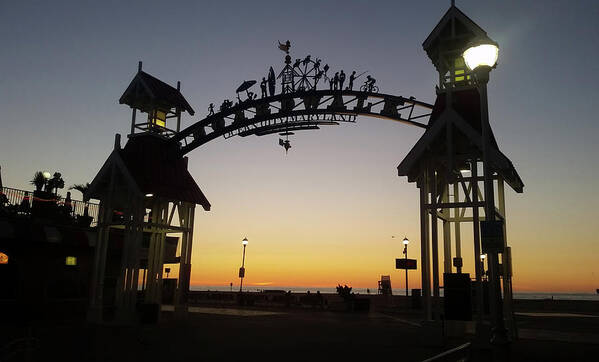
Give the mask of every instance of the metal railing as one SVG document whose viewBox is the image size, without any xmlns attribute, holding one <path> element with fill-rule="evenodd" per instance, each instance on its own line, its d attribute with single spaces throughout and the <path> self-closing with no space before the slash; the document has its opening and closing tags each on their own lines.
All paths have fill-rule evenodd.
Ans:
<svg viewBox="0 0 599 362">
<path fill-rule="evenodd" d="M 10 208 L 17 208 L 25 203 L 28 204 L 28 209 L 32 209 L 34 198 L 38 201 L 43 202 L 51 202 L 56 203 L 57 206 L 65 210 L 65 206 L 66 200 L 62 197 L 57 200 L 53 198 L 49 199 L 37 198 L 32 191 L 18 189 L 7 187 L 3 187 L 0 191 L 0 207 L 9 209 Z M 67 213 L 73 218 L 84 215 L 86 206 L 88 209 L 88 216 L 92 217 L 91 227 L 97 225 L 97 219 L 99 208 L 99 204 L 77 200 L 70 200 L 71 211 Z M 2 193 L 6 197 L 2 201 Z"/>
<path fill-rule="evenodd" d="M 430 358 L 421 362 L 439 362 L 443 361 L 448 362 L 465 362 L 470 360 L 471 354 L 471 343 L 469 342 Z"/>
</svg>

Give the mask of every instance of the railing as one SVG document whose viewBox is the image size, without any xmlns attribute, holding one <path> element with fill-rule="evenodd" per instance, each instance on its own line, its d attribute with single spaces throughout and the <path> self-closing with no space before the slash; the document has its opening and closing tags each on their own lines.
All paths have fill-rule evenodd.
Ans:
<svg viewBox="0 0 599 362">
<path fill-rule="evenodd" d="M 0 194 L 0 207 L 9 210 L 12 208 L 18 211 L 20 207 L 30 209 L 33 205 L 34 197 L 37 201 L 44 202 L 52 202 L 65 211 L 65 199 L 61 197 L 58 201 L 52 198 L 48 199 L 39 198 L 35 197 L 31 191 L 16 189 L 8 187 L 2 187 Z M 73 218 L 84 215 L 86 206 L 88 209 L 88 216 L 92 217 L 91 226 L 95 226 L 97 222 L 97 218 L 99 209 L 99 204 L 88 202 L 88 203 L 78 200 L 71 200 L 70 203 L 71 209 L 67 214 Z M 6 197 L 3 201 L 2 199 L 2 194 Z"/>
</svg>

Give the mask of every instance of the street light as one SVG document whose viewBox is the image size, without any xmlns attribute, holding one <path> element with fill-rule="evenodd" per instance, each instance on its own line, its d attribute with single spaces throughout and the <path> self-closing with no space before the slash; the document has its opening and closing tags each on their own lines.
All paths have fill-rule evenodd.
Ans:
<svg viewBox="0 0 599 362">
<path fill-rule="evenodd" d="M 403 252 L 405 256 L 406 264 L 405 275 L 406 273 L 406 297 L 408 297 L 409 296 L 408 291 L 408 273 L 407 264 L 408 254 L 407 250 L 409 242 L 409 239 L 406 237 L 405 236 L 402 242 L 403 242 L 404 248 Z"/>
<path fill-rule="evenodd" d="M 245 269 L 244 265 L 245 261 L 245 253 L 246 247 L 248 244 L 248 240 L 249 239 L 245 238 L 242 240 L 243 250 L 242 265 L 240 269 L 239 268 L 240 286 L 240 293 L 242 292 L 243 280 L 243 279 L 245 275 Z"/>
<path fill-rule="evenodd" d="M 487 38 L 479 38 L 471 42 L 463 54 L 464 61 L 469 69 L 473 72 L 480 99 L 482 150 L 484 174 L 485 208 L 485 221 L 495 221 L 494 191 L 493 187 L 492 172 L 489 161 L 490 131 L 488 108 L 487 85 L 491 69 L 496 67 L 499 50 L 497 43 Z M 503 317 L 503 310 L 499 272 L 498 251 L 488 252 L 488 266 L 493 304 L 492 311 L 494 322 L 492 333 L 491 342 L 499 345 L 508 343 Z"/>
<path fill-rule="evenodd" d="M 485 267 L 484 262 L 486 258 L 486 254 L 481 254 L 480 257 L 481 268 L 483 277 L 483 280 L 487 280 L 484 278 L 485 274 Z"/>
<path fill-rule="evenodd" d="M 499 48 L 497 44 L 489 39 L 481 39 L 471 42 L 469 47 L 463 54 L 464 61 L 466 65 L 471 71 L 481 66 L 486 66 L 491 68 L 495 67 L 498 57 Z"/>
</svg>

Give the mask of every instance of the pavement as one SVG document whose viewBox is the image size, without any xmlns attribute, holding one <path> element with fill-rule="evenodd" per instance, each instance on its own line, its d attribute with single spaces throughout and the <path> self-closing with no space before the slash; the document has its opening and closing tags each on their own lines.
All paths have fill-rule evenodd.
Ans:
<svg viewBox="0 0 599 362">
<path fill-rule="evenodd" d="M 159 323 L 151 325 L 96 325 L 57 322 L 36 325 L 29 330 L 16 328 L 6 329 L 15 338 L 29 334 L 37 340 L 37 346 L 31 361 L 272 361 L 348 361 L 386 359 L 401 361 L 421 361 L 467 342 L 473 342 L 473 354 L 481 361 L 491 361 L 493 352 L 487 344 L 474 340 L 472 335 L 450 338 L 443 335 L 443 331 L 438 324 L 424 323 L 418 319 L 418 313 L 349 313 L 318 310 L 238 308 L 192 307 L 185 320 L 176 319 L 171 307 L 166 306 Z M 599 355 L 599 340 L 596 333 L 599 329 L 599 319 L 586 316 L 563 314 L 550 316 L 527 313 L 517 316 L 521 338 L 509 345 L 510 361 L 594 361 Z"/>
</svg>

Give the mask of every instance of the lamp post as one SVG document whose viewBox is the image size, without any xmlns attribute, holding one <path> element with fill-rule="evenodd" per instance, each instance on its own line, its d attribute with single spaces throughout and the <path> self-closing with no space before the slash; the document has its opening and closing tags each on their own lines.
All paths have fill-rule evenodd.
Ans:
<svg viewBox="0 0 599 362">
<path fill-rule="evenodd" d="M 240 283 L 240 293 L 242 292 L 243 280 L 245 273 L 245 269 L 244 265 L 245 261 L 245 253 L 246 247 L 248 243 L 248 239 L 246 238 L 245 238 L 242 240 L 243 250 L 242 265 L 239 271 Z"/>
<path fill-rule="evenodd" d="M 463 53 L 463 57 L 466 65 L 473 73 L 480 98 L 482 149 L 482 154 L 484 174 L 485 208 L 485 221 L 491 221 L 495 220 L 495 212 L 492 170 L 489 161 L 489 148 L 490 146 L 487 86 L 491 69 L 495 67 L 497 62 L 499 49 L 497 43 L 487 38 L 474 40 Z M 498 269 L 498 251 L 492 251 L 488 253 L 488 264 L 493 304 L 491 308 L 494 322 L 494 327 L 492 331 L 491 343 L 498 344 L 505 344 L 508 342 L 503 317 L 503 307 Z"/>
<path fill-rule="evenodd" d="M 484 262 L 486 258 L 486 254 L 481 254 L 480 257 L 481 268 L 483 277 L 483 281 L 484 280 L 485 270 Z"/>
<path fill-rule="evenodd" d="M 406 265 L 405 273 L 406 279 L 406 297 L 410 296 L 409 295 L 408 290 L 409 292 L 408 285 L 408 271 L 407 266 L 408 252 L 407 248 L 408 248 L 409 241 L 407 237 L 404 237 L 403 242 L 404 247 L 403 254 L 405 255 Z"/>
</svg>

